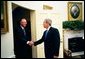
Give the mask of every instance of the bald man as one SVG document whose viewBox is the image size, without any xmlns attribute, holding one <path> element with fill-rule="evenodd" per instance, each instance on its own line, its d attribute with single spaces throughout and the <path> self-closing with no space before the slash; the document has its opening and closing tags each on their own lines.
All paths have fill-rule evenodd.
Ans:
<svg viewBox="0 0 85 59">
<path fill-rule="evenodd" d="M 26 29 L 27 24 L 27 20 L 24 18 L 20 19 L 20 20 L 19 24 L 20 22 L 19 26 L 17 26 L 14 30 L 14 52 L 16 56 L 16 58 L 32 58 L 32 53 L 31 55 L 32 51 L 30 50 L 32 50 L 30 45 L 27 44 L 27 42 L 29 42 L 31 38 L 30 37 L 30 32 L 29 34 L 27 27 Z"/>
</svg>

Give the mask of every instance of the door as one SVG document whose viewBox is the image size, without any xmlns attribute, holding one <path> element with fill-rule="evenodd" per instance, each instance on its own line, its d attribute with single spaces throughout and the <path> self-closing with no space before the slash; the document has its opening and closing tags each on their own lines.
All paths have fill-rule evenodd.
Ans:
<svg viewBox="0 0 85 59">
<path fill-rule="evenodd" d="M 22 17 L 23 18 L 27 19 L 28 22 L 27 27 L 29 31 L 30 36 L 29 36 L 31 40 L 31 30 L 30 17 L 30 10 L 27 9 L 19 6 L 15 4 L 12 4 L 12 13 L 13 17 L 12 15 L 13 19 L 13 33 L 15 37 L 14 30 L 17 26 L 18 24 L 19 26 L 19 21 Z M 30 52 L 27 52 L 31 54 L 30 57 L 32 57 L 32 48 Z M 15 48 L 15 41 L 14 43 L 14 50 Z M 15 38 L 14 37 L 14 39 L 15 39 Z M 28 56 L 29 56 L 29 55 L 28 54 Z"/>
</svg>

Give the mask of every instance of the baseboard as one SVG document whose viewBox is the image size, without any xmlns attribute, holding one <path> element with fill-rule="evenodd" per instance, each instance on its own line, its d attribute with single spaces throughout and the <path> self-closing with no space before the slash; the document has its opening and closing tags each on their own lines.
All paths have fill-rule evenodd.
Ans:
<svg viewBox="0 0 85 59">
<path fill-rule="evenodd" d="M 12 55 L 7 58 L 15 58 L 15 55 Z"/>
</svg>

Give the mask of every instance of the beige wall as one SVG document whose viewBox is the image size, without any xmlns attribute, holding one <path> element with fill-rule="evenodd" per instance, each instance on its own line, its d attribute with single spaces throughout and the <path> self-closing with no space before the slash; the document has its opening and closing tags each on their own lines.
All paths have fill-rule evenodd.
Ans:
<svg viewBox="0 0 85 59">
<path fill-rule="evenodd" d="M 34 18 L 33 19 L 31 15 L 31 19 L 32 23 L 31 22 L 32 28 L 31 26 L 32 32 L 32 37 L 34 40 L 35 41 L 39 40 L 42 36 L 43 35 L 43 31 L 45 30 L 42 25 L 43 22 L 45 18 L 49 18 L 52 19 L 52 26 L 59 29 L 61 41 L 60 47 L 59 58 L 63 58 L 63 46 L 62 31 L 62 21 L 68 20 L 67 19 L 67 2 L 69 1 L 48 1 L 50 2 L 46 1 L 41 1 L 43 2 L 39 1 L 27 1 L 29 2 L 25 1 L 21 2 L 23 1 L 8 1 L 8 12 L 9 26 L 8 24 L 9 28 L 9 32 L 8 32 L 5 34 L 1 34 L 1 58 L 5 58 L 3 57 L 8 58 L 10 58 L 14 56 L 14 52 L 13 51 L 14 47 L 13 44 L 14 46 L 13 41 L 13 29 L 12 25 L 13 27 L 12 20 L 12 5 L 10 4 L 14 3 L 18 5 L 26 8 L 31 10 L 35 10 L 35 12 L 33 11 L 31 12 Z M 43 58 L 44 56 L 44 48 L 43 43 L 41 44 L 36 47 L 33 46 L 33 53 L 34 51 L 33 56 L 34 57 L 39 58 Z M 45 4 L 49 5 L 53 7 L 53 10 L 47 11 L 43 10 L 43 4 Z M 83 3 L 83 7 L 84 9 L 84 2 L 80 1 Z M 82 8 L 83 13 L 84 11 Z M 37 49 L 37 51 L 34 50 Z M 84 15 L 84 13 L 82 14 Z M 84 20 L 84 16 L 83 17 Z M 36 54 L 37 52 L 37 56 Z"/>
<path fill-rule="evenodd" d="M 12 3 L 8 2 L 8 22 L 9 32 L 8 32 L 5 34 L 1 34 L 1 58 L 10 58 L 14 56 L 14 53 L 13 48 L 14 50 L 13 41 L 13 30 L 12 17 L 12 9 L 11 4 Z"/>
</svg>

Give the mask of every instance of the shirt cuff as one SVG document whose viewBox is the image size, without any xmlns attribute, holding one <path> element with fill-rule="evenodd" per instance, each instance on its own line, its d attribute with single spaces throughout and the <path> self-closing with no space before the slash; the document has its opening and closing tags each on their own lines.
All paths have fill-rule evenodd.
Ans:
<svg viewBox="0 0 85 59">
<path fill-rule="evenodd" d="M 27 41 L 27 45 L 29 42 L 30 41 Z"/>
</svg>

